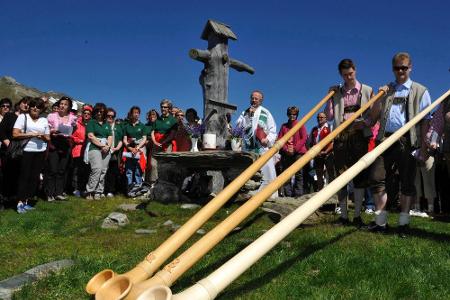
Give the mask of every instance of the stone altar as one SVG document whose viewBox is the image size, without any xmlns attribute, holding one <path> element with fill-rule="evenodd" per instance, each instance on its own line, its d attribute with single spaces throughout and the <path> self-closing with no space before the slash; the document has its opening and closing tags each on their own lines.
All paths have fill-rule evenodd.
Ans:
<svg viewBox="0 0 450 300">
<path fill-rule="evenodd" d="M 209 181 L 206 186 L 201 187 L 206 194 L 217 194 L 230 182 L 235 178 L 258 158 L 257 154 L 249 152 L 240 152 L 221 150 L 210 150 L 212 151 L 188 152 L 173 152 L 169 153 L 161 152 L 154 154 L 154 157 L 157 161 L 158 175 L 158 179 L 153 188 L 153 194 L 151 198 L 163 202 L 178 202 L 182 200 L 184 201 L 188 199 L 182 199 L 184 195 L 180 195 L 184 180 L 193 174 L 205 174 L 209 177 Z M 199 199 L 189 199 L 196 201 Z"/>
</svg>

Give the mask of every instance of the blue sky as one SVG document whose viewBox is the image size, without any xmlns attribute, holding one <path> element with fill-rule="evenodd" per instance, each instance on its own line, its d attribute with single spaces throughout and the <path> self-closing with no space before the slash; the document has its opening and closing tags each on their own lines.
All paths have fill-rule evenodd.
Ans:
<svg viewBox="0 0 450 300">
<path fill-rule="evenodd" d="M 427 85 L 434 100 L 450 87 L 450 23 L 448 19 L 450 1 L 205 1 L 66 1 L 14 1 L 0 0 L 0 76 L 9 75 L 24 84 L 43 90 L 58 90 L 92 103 L 100 101 L 117 109 L 122 117 L 132 105 L 139 105 L 143 111 L 158 107 L 161 98 L 168 98 L 181 108 L 193 107 L 202 113 L 202 95 L 198 79 L 202 64 L 189 58 L 188 51 L 192 48 L 206 49 L 206 42 L 199 38 L 207 19 L 215 19 L 231 25 L 239 41 L 230 41 L 230 56 L 249 64 L 257 70 L 254 75 L 230 71 L 229 102 L 238 106 L 238 112 L 248 106 L 251 89 L 261 89 L 265 94 L 264 105 L 271 110 L 279 126 L 286 120 L 286 107 L 297 104 L 302 115 L 311 109 L 326 93 L 329 86 L 340 82 L 336 64 L 343 58 L 352 58 L 357 64 L 358 79 L 376 88 L 392 80 L 391 58 L 397 51 L 407 51 L 412 55 L 413 63 L 412 79 Z M 314 125 L 312 120 L 307 126 L 308 130 Z"/>
</svg>

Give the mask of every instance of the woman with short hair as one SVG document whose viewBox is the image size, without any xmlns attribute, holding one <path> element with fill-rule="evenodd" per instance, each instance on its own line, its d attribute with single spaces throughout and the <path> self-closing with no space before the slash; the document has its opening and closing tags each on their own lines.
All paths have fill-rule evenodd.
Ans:
<svg viewBox="0 0 450 300">
<path fill-rule="evenodd" d="M 50 140 L 50 131 L 47 119 L 40 116 L 45 107 L 43 100 L 39 98 L 34 98 L 29 103 L 29 113 L 19 115 L 14 125 L 13 132 L 13 138 L 21 140 L 24 145 L 22 158 L 19 170 L 17 200 L 18 198 L 17 213 L 23 213 L 32 207 L 26 202 L 35 196 L 39 180 L 39 176 L 44 164 L 45 158 L 45 152 L 47 148 L 47 144 Z"/>
<path fill-rule="evenodd" d="M 86 199 L 91 200 L 95 199 L 96 200 L 100 199 L 103 195 L 105 182 L 105 176 L 107 172 L 109 161 L 111 156 L 110 153 L 112 142 L 112 133 L 110 124 L 106 122 L 107 110 L 106 105 L 102 103 L 98 103 L 94 105 L 93 114 L 93 118 L 88 123 L 86 129 L 89 145 L 87 146 L 88 156 L 88 160 L 91 167 L 91 170 L 86 188 Z"/>
</svg>

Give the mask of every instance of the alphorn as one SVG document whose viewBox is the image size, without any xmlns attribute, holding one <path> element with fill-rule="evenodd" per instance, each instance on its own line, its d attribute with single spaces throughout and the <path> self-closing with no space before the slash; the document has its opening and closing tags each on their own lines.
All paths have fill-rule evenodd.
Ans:
<svg viewBox="0 0 450 300">
<path fill-rule="evenodd" d="M 234 211 L 231 215 L 215 227 L 183 253 L 151 278 L 137 284 L 133 284 L 126 276 L 117 276 L 108 282 L 96 293 L 96 300 L 117 299 L 135 299 L 145 290 L 153 286 L 161 284 L 170 286 L 185 272 L 224 238 L 230 232 L 255 210 L 299 170 L 304 166 L 312 159 L 341 132 L 347 127 L 386 92 L 380 91 L 377 95 L 373 97 L 349 118 L 312 148 L 267 186 Z"/>
<path fill-rule="evenodd" d="M 201 209 L 190 219 L 172 235 L 156 249 L 148 254 L 144 260 L 131 270 L 121 275 L 128 277 L 130 283 L 138 283 L 148 278 L 174 253 L 216 212 L 258 171 L 263 167 L 265 163 L 275 155 L 283 146 L 326 102 L 334 95 L 335 91 L 331 91 L 307 114 L 266 152 L 262 155 L 219 193 L 219 194 Z M 87 284 L 85 289 L 88 294 L 95 294 L 107 282 L 117 275 L 112 269 L 106 269 L 93 276 Z"/>
<path fill-rule="evenodd" d="M 326 201 L 341 189 L 351 180 L 363 170 L 371 165 L 375 160 L 379 156 L 409 130 L 414 126 L 428 113 L 448 97 L 450 97 L 450 89 L 448 91 L 431 104 L 392 135 L 390 136 L 370 152 L 365 155 L 356 163 L 310 199 L 237 254 L 214 272 L 191 287 L 176 295 L 172 295 L 171 291 L 167 286 L 163 285 L 153 287 L 147 290 L 136 299 L 140 300 L 209 300 L 213 299 L 230 284 L 255 263 L 302 223 L 307 218 L 323 205 Z M 295 167 L 291 166 L 293 172 L 299 170 Z M 276 187 L 273 181 L 269 186 Z"/>
</svg>

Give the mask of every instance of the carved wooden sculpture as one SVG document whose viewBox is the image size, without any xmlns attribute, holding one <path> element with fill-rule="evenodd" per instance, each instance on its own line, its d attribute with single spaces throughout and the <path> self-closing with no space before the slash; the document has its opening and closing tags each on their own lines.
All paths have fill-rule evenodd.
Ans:
<svg viewBox="0 0 450 300">
<path fill-rule="evenodd" d="M 206 133 L 215 133 L 217 138 L 217 147 L 223 149 L 225 146 L 225 142 L 228 134 L 226 125 L 227 123 L 226 114 L 236 112 L 236 106 L 228 103 L 228 73 L 230 67 L 240 72 L 245 71 L 254 75 L 254 69 L 248 65 L 239 61 L 229 57 L 228 52 L 228 39 L 237 40 L 236 35 L 231 31 L 230 26 L 213 20 L 208 20 L 201 36 L 201 38 L 208 41 L 208 50 L 192 49 L 188 52 L 191 58 L 204 63 L 204 68 L 201 73 L 199 80 L 202 87 L 204 104 L 204 116 L 209 115 L 215 108 L 218 112 L 212 116 L 206 123 Z"/>
</svg>

